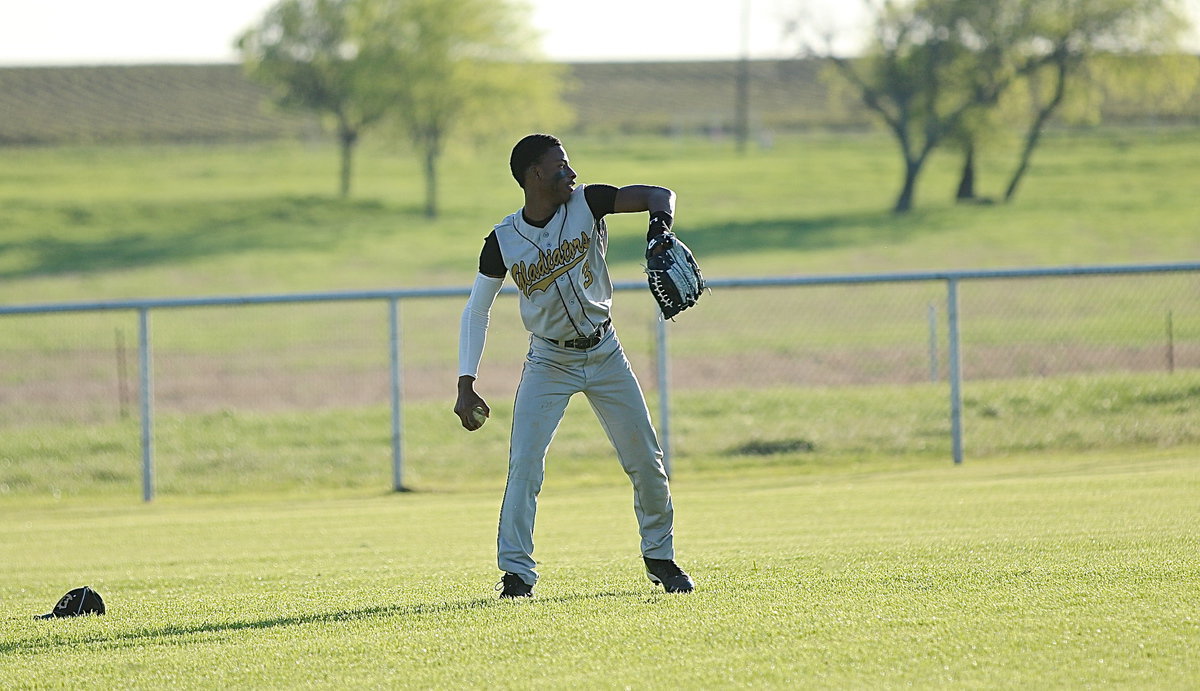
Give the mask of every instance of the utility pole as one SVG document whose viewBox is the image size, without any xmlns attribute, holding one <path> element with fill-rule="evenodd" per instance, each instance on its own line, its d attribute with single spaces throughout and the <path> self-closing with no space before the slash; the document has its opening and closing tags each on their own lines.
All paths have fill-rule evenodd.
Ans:
<svg viewBox="0 0 1200 691">
<path fill-rule="evenodd" d="M 735 127 L 738 152 L 745 154 L 749 138 L 749 103 L 750 69 L 749 44 L 751 0 L 743 0 L 741 31 L 741 54 L 736 71 L 735 98 Z"/>
</svg>

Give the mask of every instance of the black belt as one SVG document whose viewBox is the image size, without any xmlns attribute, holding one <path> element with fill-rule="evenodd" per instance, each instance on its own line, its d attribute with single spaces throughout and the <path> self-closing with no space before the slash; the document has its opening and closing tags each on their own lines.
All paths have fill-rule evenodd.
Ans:
<svg viewBox="0 0 1200 691">
<path fill-rule="evenodd" d="M 573 349 L 589 349 L 598 345 L 611 326 L 611 318 L 600 325 L 592 335 L 569 340 L 559 340 L 543 337 L 539 337 L 544 340 L 561 347 Z"/>
</svg>

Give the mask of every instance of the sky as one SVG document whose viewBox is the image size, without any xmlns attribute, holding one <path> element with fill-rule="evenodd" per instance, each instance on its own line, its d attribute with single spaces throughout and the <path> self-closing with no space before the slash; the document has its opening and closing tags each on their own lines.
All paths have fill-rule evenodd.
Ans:
<svg viewBox="0 0 1200 691">
<path fill-rule="evenodd" d="M 729 59 L 748 55 L 752 58 L 778 58 L 794 56 L 794 51 L 782 37 L 787 20 L 801 17 L 805 26 L 830 27 L 845 40 L 834 48 L 852 53 L 860 42 L 855 28 L 861 27 L 862 3 L 855 0 L 522 0 L 530 6 L 532 26 L 541 34 L 541 49 L 548 58 L 558 61 L 615 61 Z M 237 62 L 232 44 L 237 36 L 256 23 L 277 0 L 0 0 L 0 66 L 21 66 Z M 1200 0 L 1184 0 L 1195 17 L 1200 17 Z M 1200 51 L 1200 33 L 1194 32 L 1186 44 Z"/>
<path fill-rule="evenodd" d="M 236 36 L 255 24 L 277 0 L 0 0 L 0 66 L 21 66 L 236 62 L 237 56 L 232 46 Z M 531 8 L 531 23 L 541 35 L 542 52 L 555 61 L 687 60 L 737 58 L 746 53 L 753 58 L 787 57 L 792 53 L 781 37 L 788 12 L 806 6 L 823 20 L 853 24 L 853 13 L 860 3 L 851 0 L 524 0 Z"/>
</svg>

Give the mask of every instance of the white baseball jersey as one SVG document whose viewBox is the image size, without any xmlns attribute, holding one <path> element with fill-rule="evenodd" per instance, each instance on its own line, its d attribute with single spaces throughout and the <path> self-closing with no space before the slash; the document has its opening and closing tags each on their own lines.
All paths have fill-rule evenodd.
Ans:
<svg viewBox="0 0 1200 691">
<path fill-rule="evenodd" d="M 504 263 L 521 294 L 520 311 L 525 328 L 535 335 L 561 340 L 592 335 L 609 318 L 613 289 L 605 259 L 608 240 L 604 218 L 596 220 L 585 197 L 585 185 L 579 185 L 573 190 L 570 200 L 560 207 L 543 229 L 526 222 L 520 210 L 505 218 L 494 230 Z"/>
</svg>

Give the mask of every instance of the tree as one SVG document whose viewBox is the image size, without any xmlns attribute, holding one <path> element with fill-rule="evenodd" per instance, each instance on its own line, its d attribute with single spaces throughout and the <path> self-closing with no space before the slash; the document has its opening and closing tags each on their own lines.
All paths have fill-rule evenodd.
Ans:
<svg viewBox="0 0 1200 691">
<path fill-rule="evenodd" d="M 392 108 L 389 118 L 403 132 L 421 158 L 425 183 L 425 215 L 437 216 L 438 163 L 452 134 L 468 138 L 508 132 L 521 124 L 545 129 L 565 119 L 567 111 L 561 106 L 561 68 L 542 62 L 530 47 L 530 32 L 521 7 L 505 0 L 382 0 L 377 2 L 365 43 L 367 52 L 392 68 L 382 82 Z"/>
<path fill-rule="evenodd" d="M 1082 117 L 1095 118 L 1100 114 L 1096 92 L 1104 81 L 1115 83 L 1113 79 L 1104 79 L 1098 64 L 1116 51 L 1125 55 L 1120 64 L 1145 66 L 1136 85 L 1125 86 L 1151 96 L 1152 90 L 1145 88 L 1170 61 L 1165 57 L 1147 64 L 1127 59 L 1129 55 L 1172 46 L 1172 38 L 1182 24 L 1182 14 L 1173 0 L 993 0 L 963 14 L 955 25 L 948 27 L 953 40 L 961 44 L 967 62 L 999 60 L 1011 65 L 1018 77 L 1010 86 L 1025 85 L 1007 98 L 983 105 L 955 136 L 965 157 L 956 197 L 959 201 L 975 199 L 973 187 L 978 140 L 994 136 L 992 131 L 1003 128 L 999 121 L 1017 122 L 1028 118 L 1018 163 L 1007 184 L 1004 200 L 1011 201 L 1031 162 L 1032 155 L 1048 122 L 1069 101 L 1068 86 L 1077 92 L 1076 103 L 1089 104 Z M 1174 76 L 1184 77 L 1186 69 L 1167 70 Z M 1014 111 L 1015 104 L 1022 104 L 1027 115 Z M 1192 60 L 1179 66 L 1195 65 Z M 1158 89 L 1164 96 L 1169 88 Z"/>
<path fill-rule="evenodd" d="M 972 46 L 955 33 L 962 24 L 988 4 L 965 0 L 927 0 L 903 3 L 890 0 L 867 1 L 873 13 L 871 42 L 863 58 L 851 58 L 832 51 L 832 37 L 827 35 L 825 48 L 814 52 L 831 63 L 858 93 L 865 106 L 880 117 L 897 142 L 904 164 L 904 179 L 892 210 L 900 214 L 912 208 L 918 178 L 930 154 L 949 137 L 962 132 L 969 115 L 994 103 L 1016 76 L 1014 69 L 990 43 Z"/>
<path fill-rule="evenodd" d="M 943 6 L 941 11 L 930 12 L 932 21 L 943 26 L 950 40 L 959 47 L 957 54 L 964 72 L 978 71 L 997 75 L 998 91 L 985 93 L 975 92 L 984 97 L 959 120 L 947 138 L 961 151 L 963 159 L 954 199 L 959 202 L 974 202 L 979 199 L 976 193 L 976 165 L 981 146 L 997 138 L 1002 127 L 1000 110 L 1005 96 L 1022 77 L 1037 69 L 1038 59 L 1013 50 L 1027 33 L 1030 19 L 1030 3 L 1026 0 L 999 0 L 983 3 L 966 0 L 950 0 L 931 4 Z"/>
<path fill-rule="evenodd" d="M 1175 0 L 1020 0 L 1031 5 L 1029 33 L 1017 47 L 1033 57 L 1040 68 L 1029 76 L 1031 114 L 1017 165 L 1008 181 L 1004 196 L 1005 201 L 1011 201 L 1030 166 L 1033 154 L 1050 119 L 1064 103 L 1071 83 L 1082 80 L 1098 56 L 1105 54 L 1123 54 L 1152 53 L 1173 47 L 1176 39 L 1186 24 L 1182 9 Z"/>
<path fill-rule="evenodd" d="M 1144 51 L 1169 45 L 1183 21 L 1177 0 L 865 0 L 872 13 L 872 36 L 864 57 L 855 59 L 833 53 L 833 36 L 825 36 L 826 50 L 816 53 L 831 62 L 859 94 L 864 104 L 881 117 L 899 144 L 905 163 L 905 181 L 894 208 L 898 213 L 910 209 L 917 178 L 928 155 L 943 142 L 956 143 L 964 157 L 956 198 L 974 199 L 975 165 L 979 142 L 990 136 L 989 130 L 999 127 L 997 109 L 1018 83 L 1028 86 L 1030 113 L 1019 162 L 1007 186 L 1005 200 L 1011 200 L 1047 124 L 1066 99 L 1068 83 L 1076 80 L 1097 54 Z"/>
<path fill-rule="evenodd" d="M 437 214 L 437 165 L 452 132 L 470 136 L 508 130 L 517 124 L 535 123 L 544 128 L 567 118 L 560 99 L 562 87 L 558 68 L 537 61 L 530 38 L 535 36 L 524 24 L 523 6 L 507 0 L 283 0 L 269 11 L 259 26 L 245 33 L 237 42 L 251 77 L 271 87 L 273 99 L 281 106 L 318 112 L 333 121 L 341 150 L 341 195 L 349 193 L 354 148 L 366 128 L 388 121 L 402 129 L 421 157 L 426 181 L 425 213 L 431 217 Z"/>
<path fill-rule="evenodd" d="M 993 131 L 993 125 L 989 116 L 992 111 L 983 111 L 963 121 L 958 129 L 949 136 L 949 141 L 961 151 L 963 158 L 955 194 L 955 201 L 960 203 L 975 202 L 979 200 L 977 193 L 977 163 L 981 140 L 987 139 Z"/>
<path fill-rule="evenodd" d="M 350 193 L 353 152 L 363 130 L 379 122 L 387 112 L 390 104 L 386 95 L 379 87 L 379 75 L 385 66 L 362 52 L 361 35 L 366 3 L 361 0 L 283 0 L 269 10 L 259 25 L 245 32 L 236 42 L 250 77 L 270 88 L 272 99 L 281 107 L 315 112 L 333 120 L 340 149 L 340 194 L 344 197 Z"/>
</svg>

